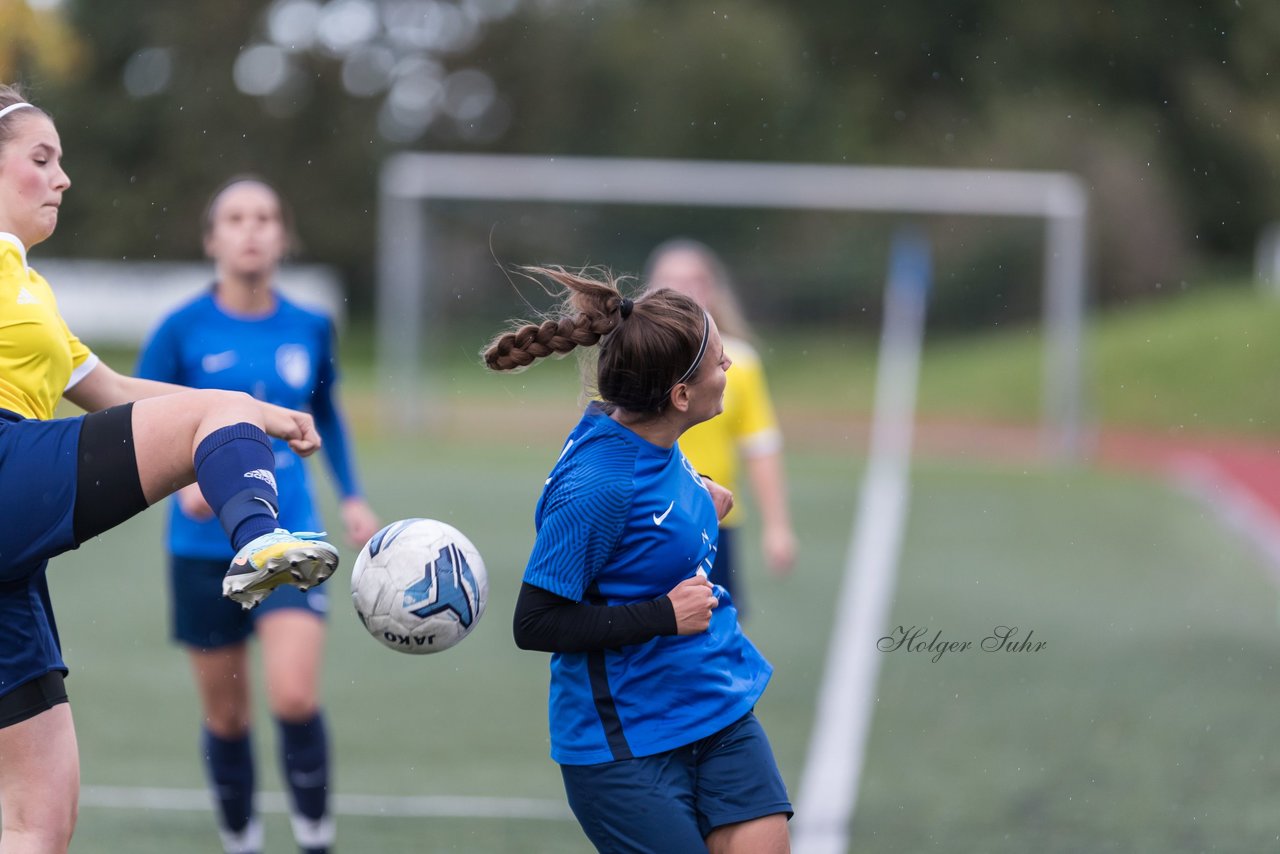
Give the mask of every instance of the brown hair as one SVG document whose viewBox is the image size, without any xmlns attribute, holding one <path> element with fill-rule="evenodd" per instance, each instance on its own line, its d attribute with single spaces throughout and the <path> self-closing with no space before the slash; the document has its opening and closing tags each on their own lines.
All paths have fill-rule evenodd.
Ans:
<svg viewBox="0 0 1280 854">
<path fill-rule="evenodd" d="M 546 356 L 565 354 L 580 346 L 599 345 L 594 378 L 595 389 L 608 407 L 657 416 L 667 408 L 672 390 L 699 354 L 704 333 L 705 313 L 691 298 L 669 289 L 652 290 L 633 302 L 620 295 L 617 279 L 605 274 L 599 279 L 557 267 L 521 267 L 529 275 L 542 277 L 563 288 L 564 296 L 555 314 L 539 324 L 522 324 L 494 338 L 482 353 L 487 367 L 495 371 L 517 371 Z"/>
<path fill-rule="evenodd" d="M 24 114 L 31 113 L 42 115 L 51 120 L 51 118 L 43 109 L 33 106 L 13 111 L 0 120 L 0 150 L 2 150 L 14 136 L 16 127 L 16 119 Z M 28 103 L 20 88 L 17 84 L 0 84 L 0 110 L 18 103 Z"/>
<path fill-rule="evenodd" d="M 240 173 L 226 180 L 211 193 L 204 208 L 201 220 L 202 237 L 207 238 L 213 229 L 215 209 L 222 195 L 232 187 L 244 183 L 257 184 L 264 187 L 273 194 L 277 202 L 286 239 L 286 253 L 292 255 L 301 250 L 301 242 L 297 235 L 294 216 L 290 205 L 278 189 L 269 181 L 255 173 Z"/>
<path fill-rule="evenodd" d="M 754 336 L 736 295 L 731 276 L 724 262 L 709 246 L 695 239 L 684 237 L 677 237 L 666 240 L 653 249 L 645 262 L 643 280 L 647 289 L 652 283 L 652 275 L 658 264 L 666 255 L 683 252 L 692 254 L 701 262 L 710 275 L 713 285 L 713 295 L 705 307 L 716 323 L 722 333 L 741 339 L 751 340 Z"/>
</svg>

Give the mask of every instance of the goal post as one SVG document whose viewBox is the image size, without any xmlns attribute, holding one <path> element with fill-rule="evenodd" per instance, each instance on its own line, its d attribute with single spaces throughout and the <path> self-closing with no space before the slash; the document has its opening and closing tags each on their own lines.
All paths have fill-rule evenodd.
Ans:
<svg viewBox="0 0 1280 854">
<path fill-rule="evenodd" d="M 430 206 L 433 201 L 470 200 L 724 207 L 1035 218 L 1045 221 L 1042 301 L 1044 345 L 1041 421 L 1046 451 L 1063 459 L 1077 458 L 1083 454 L 1083 339 L 1086 304 L 1087 194 L 1078 178 L 1062 172 L 854 166 L 715 161 L 404 152 L 389 157 L 382 167 L 379 179 L 376 318 L 378 329 L 377 367 L 384 394 L 396 400 L 396 419 L 403 428 L 420 423 L 425 397 L 420 341 L 427 328 L 423 295 L 430 282 L 432 233 Z"/>
</svg>

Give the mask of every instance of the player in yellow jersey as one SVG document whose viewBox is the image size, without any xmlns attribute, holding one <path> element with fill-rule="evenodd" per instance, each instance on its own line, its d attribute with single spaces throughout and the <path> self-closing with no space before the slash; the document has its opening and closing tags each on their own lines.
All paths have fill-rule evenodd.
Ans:
<svg viewBox="0 0 1280 854">
<path fill-rule="evenodd" d="M 282 582 L 308 586 L 322 581 L 337 565 L 337 552 L 318 538 L 277 529 L 274 459 L 268 435 L 285 439 L 298 454 L 311 455 L 321 443 L 310 415 L 259 402 L 242 393 L 185 388 L 121 375 L 104 364 L 66 327 L 49 284 L 28 264 L 27 251 L 52 235 L 69 178 L 61 166 L 61 142 L 50 116 L 24 100 L 16 87 L 0 86 L 0 854 L 66 851 L 74 828 L 79 785 L 79 764 L 74 727 L 63 682 L 66 673 L 45 576 L 49 558 L 72 549 L 194 480 L 200 487 L 238 551 L 223 585 L 224 593 L 250 607 Z M 55 407 L 64 397 L 90 414 L 53 420 Z"/>
<path fill-rule="evenodd" d="M 750 332 L 733 293 L 728 273 L 717 255 L 700 241 L 677 237 L 660 245 L 649 255 L 645 276 L 645 289 L 670 288 L 692 297 L 709 312 L 722 332 L 725 350 L 735 367 L 729 372 L 722 415 L 692 427 L 680 438 L 681 449 L 698 471 L 739 494 L 739 464 L 745 465 L 762 523 L 762 545 L 767 564 L 774 573 L 784 574 L 793 569 L 796 543 L 787 505 L 786 483 L 782 460 L 782 439 L 759 357 L 749 342 Z M 711 580 L 729 590 L 741 613 L 744 599 L 734 557 L 737 528 L 741 521 L 741 511 L 735 508 L 721 523 L 721 540 Z"/>
</svg>

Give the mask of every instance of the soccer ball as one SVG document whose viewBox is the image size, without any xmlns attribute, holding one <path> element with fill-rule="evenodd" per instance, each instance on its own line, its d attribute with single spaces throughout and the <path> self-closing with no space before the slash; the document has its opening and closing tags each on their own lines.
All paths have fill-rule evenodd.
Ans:
<svg viewBox="0 0 1280 854">
<path fill-rule="evenodd" d="M 399 520 L 383 528 L 363 547 L 354 564 L 351 579 L 352 598 L 357 614 L 370 634 L 386 646 L 403 653 L 426 654 L 447 650 L 467 636 L 474 628 L 485 610 L 488 588 L 487 574 L 482 558 L 472 543 L 454 527 L 434 519 Z"/>
</svg>

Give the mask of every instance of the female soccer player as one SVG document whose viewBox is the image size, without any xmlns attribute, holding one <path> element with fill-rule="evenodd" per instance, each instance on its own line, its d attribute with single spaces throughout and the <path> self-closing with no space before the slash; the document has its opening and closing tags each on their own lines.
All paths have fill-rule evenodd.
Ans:
<svg viewBox="0 0 1280 854">
<path fill-rule="evenodd" d="M 719 414 L 729 366 L 714 320 L 690 298 L 670 290 L 653 290 L 634 302 L 621 296 L 615 284 L 556 269 L 531 269 L 568 291 L 561 317 L 501 334 L 485 349 L 486 366 L 495 371 L 519 370 L 539 358 L 598 343 L 595 384 L 599 396 L 569 436 L 545 484 L 535 512 L 536 539 L 517 601 L 513 631 L 519 647 L 552 652 L 549 710 L 553 759 L 560 764 L 570 805 L 588 837 L 600 851 L 774 853 L 787 851 L 790 804 L 767 740 L 753 712 L 773 669 L 740 630 L 732 601 L 706 580 L 717 560 L 718 516 L 729 508 L 728 494 L 699 476 L 676 442 L 688 428 Z"/>
<path fill-rule="evenodd" d="M 0 367 L 0 561 L 0 853 L 66 851 L 75 823 L 80 774 L 75 733 L 62 678 L 66 674 L 45 578 L 48 559 L 77 546 L 196 480 L 236 551 L 222 591 L 249 607 L 281 583 L 317 584 L 337 567 L 336 549 L 276 527 L 275 458 L 267 435 L 285 439 L 293 450 L 306 456 L 321 445 L 312 417 L 233 392 L 192 390 L 118 374 L 104 364 L 66 328 L 48 283 L 27 265 L 27 251 L 53 234 L 62 197 L 71 184 L 62 167 L 60 139 L 50 116 L 25 101 L 15 87 L 0 87 Z M 53 420 L 55 406 L 64 397 L 91 414 Z"/>
<path fill-rule="evenodd" d="M 724 346 L 735 366 L 725 389 L 723 415 L 692 427 L 681 439 L 681 448 L 697 470 L 737 493 L 740 460 L 745 462 L 761 517 L 763 550 L 768 566 L 777 574 L 789 573 L 795 561 L 796 543 L 787 505 L 785 474 L 782 459 L 782 440 L 758 354 L 748 341 L 751 334 L 738 306 L 726 268 L 712 250 L 698 241 L 678 237 L 656 247 L 646 263 L 646 288 L 670 288 L 693 298 L 712 315 L 723 335 Z M 715 569 L 710 580 L 728 589 L 741 612 L 744 598 L 735 557 L 740 515 L 736 509 L 723 519 Z"/>
<path fill-rule="evenodd" d="M 198 484 L 179 490 L 172 504 L 168 537 L 174 637 L 187 647 L 203 707 L 202 751 L 224 848 L 230 854 L 262 850 L 262 826 L 253 813 L 254 786 L 247 639 L 255 630 L 261 642 L 270 708 L 278 723 L 284 779 L 290 790 L 295 840 L 305 852 L 324 852 L 333 844 L 334 826 L 328 810 L 328 747 L 317 692 L 327 600 L 324 588 L 304 593 L 292 587 L 279 588 L 250 613 L 219 597 L 220 570 L 231 556 Z M 377 519 L 361 494 L 335 395 L 334 332 L 330 318 L 294 305 L 274 288 L 278 265 L 292 244 L 292 221 L 287 207 L 273 188 L 256 177 L 240 177 L 223 184 L 207 204 L 203 225 L 204 249 L 215 265 L 216 280 L 211 289 L 166 317 L 143 350 L 138 376 L 194 387 L 243 391 L 281 406 L 312 411 L 341 499 L 341 512 L 349 541 L 360 546 L 378 530 Z M 279 520 L 286 527 L 319 530 L 319 519 L 304 464 L 283 442 L 275 443 L 276 476 L 281 492 Z"/>
</svg>

